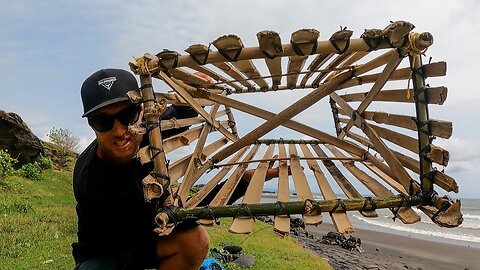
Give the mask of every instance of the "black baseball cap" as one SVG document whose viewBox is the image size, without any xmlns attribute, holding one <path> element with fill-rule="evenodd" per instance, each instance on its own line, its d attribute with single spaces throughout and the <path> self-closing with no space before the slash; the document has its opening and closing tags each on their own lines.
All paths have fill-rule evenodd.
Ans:
<svg viewBox="0 0 480 270">
<path fill-rule="evenodd" d="M 103 69 L 94 73 L 83 82 L 81 89 L 81 95 L 84 111 L 83 117 L 88 117 L 92 112 L 109 105 L 120 102 L 129 100 L 126 94 L 129 91 L 134 90 L 138 90 L 138 85 L 135 77 L 128 71 L 120 69 Z"/>
</svg>

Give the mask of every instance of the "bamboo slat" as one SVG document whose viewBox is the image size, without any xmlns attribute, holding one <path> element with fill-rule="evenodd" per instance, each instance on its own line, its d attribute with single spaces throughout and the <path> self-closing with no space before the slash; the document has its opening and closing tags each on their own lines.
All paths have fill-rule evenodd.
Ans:
<svg viewBox="0 0 480 270">
<path fill-rule="evenodd" d="M 207 136 L 212 128 L 211 124 L 206 123 L 202 128 L 199 138 L 196 145 L 191 159 L 187 167 L 186 173 L 183 181 L 178 190 L 177 195 L 179 195 L 182 202 L 186 202 L 186 197 L 191 188 L 195 182 L 191 176 L 197 168 L 196 163 L 196 159 L 200 155 L 203 148 L 206 142 Z M 211 109 L 210 114 L 214 119 L 214 116 L 217 112 L 220 106 L 217 102 Z"/>
<path fill-rule="evenodd" d="M 317 162 L 313 160 L 306 160 L 309 167 L 313 172 L 323 196 L 324 200 L 336 200 L 337 198 L 333 190 L 329 184 L 325 176 L 321 170 Z M 330 214 L 334 226 L 338 232 L 346 234 L 354 232 L 353 226 L 345 213 L 334 212 Z M 306 144 L 300 144 L 302 151 L 306 157 L 313 157 L 313 155 Z"/>
<path fill-rule="evenodd" d="M 426 77 L 438 77 L 446 75 L 446 62 L 435 62 L 437 63 L 432 63 L 424 65 L 422 70 L 422 74 Z M 353 80 L 351 80 L 343 85 L 338 89 L 342 89 L 364 84 L 372 83 L 376 82 L 381 74 L 377 72 L 377 74 L 366 75 L 357 77 Z M 410 68 L 402 68 L 398 69 L 392 73 L 389 79 L 390 81 L 399 80 L 406 80 L 410 78 L 412 72 Z"/>
<path fill-rule="evenodd" d="M 210 204 L 212 206 L 216 206 L 225 205 L 228 201 L 233 193 L 247 167 L 246 165 L 239 165 L 228 179 L 214 198 Z M 254 145 L 251 150 L 243 160 L 251 160 L 258 150 L 260 145 Z"/>
<path fill-rule="evenodd" d="M 417 121 L 416 117 L 404 115 L 390 114 L 390 113 L 374 111 L 374 112 L 369 111 L 365 111 L 362 115 L 363 119 L 372 120 L 378 123 L 390 125 L 405 128 L 410 130 L 417 131 Z M 429 123 L 431 135 L 447 139 L 452 135 L 452 122 L 446 121 L 441 120 L 429 119 Z"/>
<path fill-rule="evenodd" d="M 189 161 L 192 156 L 192 154 L 190 154 L 179 159 L 173 163 L 169 165 L 169 173 L 172 183 L 174 183 L 181 177 L 185 174 Z M 224 145 L 229 141 L 225 138 L 220 138 L 220 139 L 210 144 L 204 148 L 200 157 L 199 156 L 200 160 L 204 160 L 214 152 L 218 149 Z"/>
<path fill-rule="evenodd" d="M 361 198 L 363 197 L 355 188 L 346 178 L 340 171 L 332 161 L 322 161 L 325 166 L 333 178 L 348 198 Z M 313 145 L 312 147 L 315 152 L 318 156 L 326 156 L 326 153 L 317 145 Z M 374 211 L 361 211 L 360 213 L 366 217 L 376 217 L 379 215 Z"/>
<path fill-rule="evenodd" d="M 231 58 L 228 60 L 232 61 L 233 66 L 234 66 L 248 78 L 255 82 L 259 87 L 263 89 L 267 89 L 268 85 L 264 79 L 259 77 L 261 76 L 257 69 L 253 64 L 252 60 L 241 60 L 237 61 L 236 58 L 237 54 L 240 53 L 244 46 L 240 38 L 234 35 L 226 35 L 216 39 L 216 40 L 211 43 L 226 57 Z"/>
<path fill-rule="evenodd" d="M 315 86 L 319 85 L 322 79 L 326 77 L 330 72 L 328 69 L 334 68 L 341 64 L 344 61 L 350 56 L 350 53 L 343 53 L 345 54 L 338 55 L 327 67 L 327 71 L 323 71 L 318 74 L 316 78 L 312 81 L 312 85 Z"/>
<path fill-rule="evenodd" d="M 257 33 L 257 37 L 259 44 L 260 49 L 262 50 L 265 55 L 265 61 L 269 71 L 272 76 L 272 88 L 275 89 L 281 84 L 281 77 L 282 71 L 281 62 L 281 58 L 276 56 L 282 52 L 282 48 L 281 39 L 279 34 L 273 31 L 262 31 Z"/>
<path fill-rule="evenodd" d="M 279 175 L 277 197 L 277 201 L 283 203 L 290 202 L 290 198 L 288 174 L 288 166 L 286 161 L 279 161 Z M 274 227 L 275 231 L 281 234 L 285 235 L 290 233 L 290 217 L 287 215 L 276 215 L 274 219 Z M 278 147 L 279 149 L 279 158 L 286 158 L 287 154 L 286 155 L 285 145 L 281 142 Z"/>
<path fill-rule="evenodd" d="M 192 198 L 188 199 L 185 205 L 186 208 L 192 208 L 197 206 L 212 190 L 227 174 L 233 167 L 234 166 L 225 166 L 209 181 L 195 194 Z M 250 147 L 245 147 L 237 152 L 231 160 L 230 158 L 230 162 L 234 162 L 240 159 L 243 155 L 249 148 Z"/>
<path fill-rule="evenodd" d="M 295 144 L 289 144 L 289 155 L 291 159 L 290 164 L 291 171 L 295 188 L 297 195 L 299 201 L 313 200 L 313 196 L 310 189 L 309 185 L 302 168 L 299 159 L 295 159 L 298 155 Z M 304 215 L 304 223 L 310 225 L 316 225 L 322 223 L 322 218 L 321 213 L 317 213 L 314 215 Z"/>
<path fill-rule="evenodd" d="M 359 168 L 352 162 L 341 161 L 342 163 L 347 170 L 353 175 L 363 184 L 376 196 L 392 196 L 394 195 L 391 191 L 386 188 L 375 179 L 367 174 Z M 410 224 L 420 221 L 420 215 L 416 214 L 414 210 L 409 207 L 400 208 L 396 214 L 400 219 L 403 223 Z M 332 146 L 330 145 L 325 145 L 335 156 L 340 157 L 346 157 L 342 153 Z"/>
<path fill-rule="evenodd" d="M 306 60 L 309 57 L 305 56 L 290 56 L 289 59 L 287 67 L 287 73 L 292 75 L 287 75 L 287 87 L 291 89 L 295 88 L 296 86 L 299 75 L 298 73 L 302 70 Z"/>
<path fill-rule="evenodd" d="M 244 197 L 242 201 L 243 204 L 250 204 L 259 203 L 260 201 L 267 172 L 269 166 L 268 162 L 260 162 L 257 167 L 252 177 L 245 193 Z M 237 233 L 250 233 L 253 228 L 253 217 L 249 217 L 239 216 L 234 219 L 230 228 L 230 231 Z M 264 159 L 268 158 L 272 156 L 275 145 L 271 144 L 267 149 L 264 155 Z"/>
<path fill-rule="evenodd" d="M 304 76 L 302 79 L 301 84 L 300 82 L 301 87 L 305 88 L 308 79 L 321 67 L 336 54 L 332 53 L 329 53 L 331 54 L 318 54 L 310 64 L 307 69 L 308 71 Z"/>
<path fill-rule="evenodd" d="M 374 101 L 400 102 L 409 103 L 414 103 L 414 89 L 398 89 L 396 90 L 383 90 L 375 96 Z M 432 88 L 428 88 L 427 93 L 427 97 L 426 99 L 428 104 L 432 104 L 443 105 L 444 101 L 446 100 L 448 91 L 446 87 L 436 87 Z M 362 101 L 369 92 L 363 92 L 361 93 L 357 93 L 342 95 L 341 97 L 348 102 Z"/>
</svg>

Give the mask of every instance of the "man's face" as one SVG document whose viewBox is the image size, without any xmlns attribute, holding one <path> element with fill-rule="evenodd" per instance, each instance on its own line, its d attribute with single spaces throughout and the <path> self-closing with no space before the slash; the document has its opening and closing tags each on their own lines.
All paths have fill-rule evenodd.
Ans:
<svg viewBox="0 0 480 270">
<path fill-rule="evenodd" d="M 128 126 L 123 124 L 116 117 L 113 121 L 113 127 L 107 131 L 101 132 L 94 129 L 98 141 L 97 155 L 103 160 L 118 165 L 122 165 L 132 161 L 139 148 L 142 137 L 141 135 L 134 135 L 128 131 Z M 99 110 L 94 115 L 94 117 L 102 117 L 107 118 L 116 115 L 125 111 L 132 107 L 132 104 L 128 102 L 123 102 L 110 105 Z M 137 122 L 141 121 L 142 112 L 139 112 L 139 116 Z"/>
</svg>

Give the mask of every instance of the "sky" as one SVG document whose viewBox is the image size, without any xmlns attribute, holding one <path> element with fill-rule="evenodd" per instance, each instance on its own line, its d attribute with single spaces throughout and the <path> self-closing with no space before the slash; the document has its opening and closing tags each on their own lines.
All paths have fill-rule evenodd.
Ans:
<svg viewBox="0 0 480 270">
<path fill-rule="evenodd" d="M 403 20 L 413 23 L 417 32 L 428 31 L 434 35 L 434 43 L 427 52 L 435 61 L 447 61 L 447 76 L 433 81 L 436 86 L 446 86 L 449 90 L 447 100 L 443 106 L 430 106 L 431 118 L 453 121 L 453 135 L 449 140 L 440 139 L 434 142 L 450 151 L 450 162 L 445 172 L 456 179 L 460 187 L 460 192 L 452 197 L 480 198 L 480 186 L 476 181 L 476 168 L 480 163 L 480 149 L 477 107 L 480 102 L 480 93 L 475 80 L 480 57 L 476 50 L 480 42 L 480 36 L 476 33 L 480 26 L 480 2 L 476 1 L 320 1 L 265 1 L 255 0 L 233 1 L 165 1 L 161 0 L 121 1 L 62 1 L 58 0 L 30 1 L 21 0 L 13 1 L 0 0 L 0 110 L 18 113 L 39 138 L 44 139 L 52 127 L 67 129 L 81 139 L 81 148 L 85 148 L 95 135 L 81 116 L 83 111 L 80 98 L 80 87 L 84 79 L 100 68 L 112 67 L 128 69 L 128 63 L 135 56 L 140 56 L 147 52 L 156 53 L 165 48 L 181 52 L 190 45 L 197 43 L 207 44 L 220 36 L 231 33 L 240 36 L 246 46 L 257 46 L 256 33 L 262 30 L 272 30 L 278 32 L 284 41 L 288 41 L 291 33 L 301 28 L 314 28 L 320 31 L 320 39 L 325 40 L 343 25 L 354 31 L 353 38 L 358 38 L 366 28 L 384 28 L 390 21 Z M 273 102 L 279 106 L 287 106 L 284 99 Z M 305 115 L 306 119 L 314 119 L 316 115 Z M 160 86 L 158 91 L 167 91 Z M 281 111 L 281 107 L 272 110 Z"/>
</svg>

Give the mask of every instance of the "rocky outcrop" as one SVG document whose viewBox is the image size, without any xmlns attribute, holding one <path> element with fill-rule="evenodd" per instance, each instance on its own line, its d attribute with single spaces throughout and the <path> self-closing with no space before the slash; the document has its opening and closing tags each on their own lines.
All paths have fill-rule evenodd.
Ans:
<svg viewBox="0 0 480 270">
<path fill-rule="evenodd" d="M 32 162 L 40 153 L 44 154 L 44 149 L 39 138 L 34 135 L 29 128 L 21 118 L 21 117 L 12 112 L 8 113 L 0 109 L 0 149 L 7 149 L 9 154 L 14 158 L 18 160 L 17 166 Z"/>
</svg>

